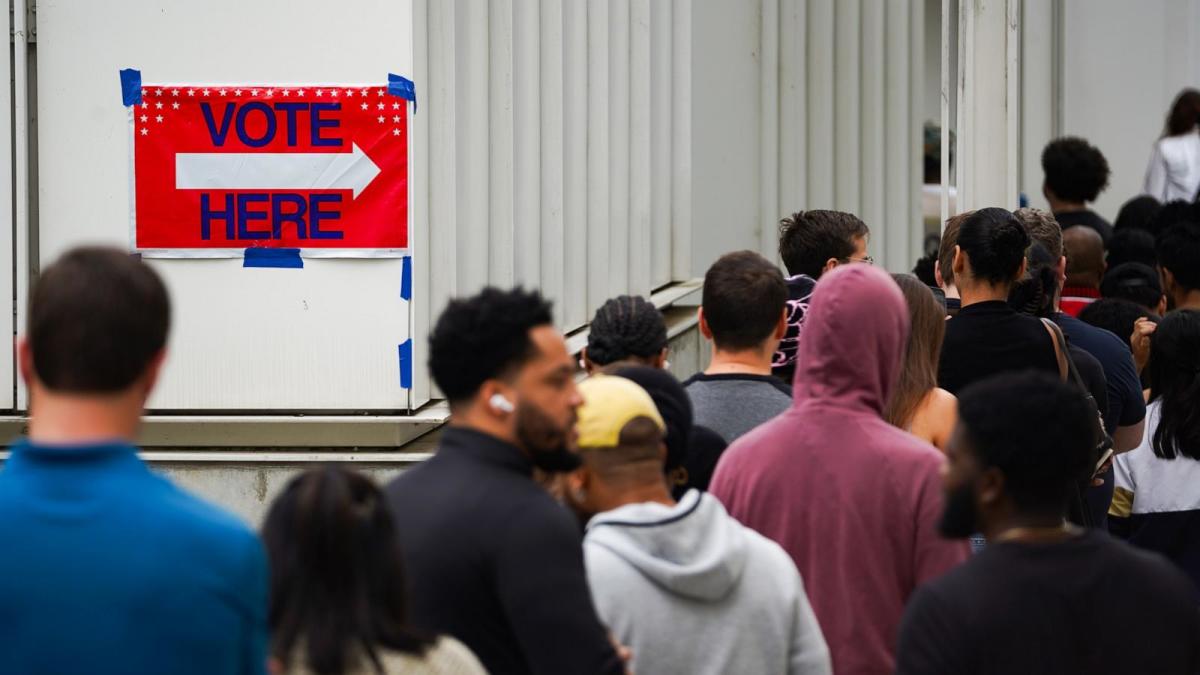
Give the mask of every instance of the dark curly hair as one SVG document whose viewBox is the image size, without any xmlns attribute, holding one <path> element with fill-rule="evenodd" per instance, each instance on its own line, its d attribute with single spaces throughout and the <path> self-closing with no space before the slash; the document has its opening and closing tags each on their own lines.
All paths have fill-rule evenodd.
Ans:
<svg viewBox="0 0 1200 675">
<path fill-rule="evenodd" d="M 1122 205 L 1113 224 L 1114 234 L 1128 228 L 1139 229 L 1146 229 L 1149 223 L 1164 206 L 1155 198 L 1148 195 L 1142 195 L 1130 199 Z"/>
<path fill-rule="evenodd" d="M 1163 205 L 1154 215 L 1147 224 L 1146 229 L 1157 238 L 1174 225 L 1184 222 L 1195 222 L 1200 220 L 1197 207 L 1193 203 L 1183 200 L 1174 200 Z"/>
<path fill-rule="evenodd" d="M 1160 266 L 1170 272 L 1178 284 L 1187 289 L 1200 289 L 1200 222 L 1179 222 L 1169 227 L 1157 238 L 1157 253 Z"/>
<path fill-rule="evenodd" d="M 849 213 L 830 210 L 811 210 L 797 212 L 781 220 L 779 226 L 779 250 L 781 258 L 790 275 L 805 274 L 815 279 L 819 277 L 828 259 L 844 260 L 850 257 L 855 251 L 854 238 L 869 236 L 869 228 L 860 218 Z"/>
<path fill-rule="evenodd" d="M 1200 310 L 1178 310 L 1169 313 L 1159 324 L 1152 341 L 1149 366 L 1150 402 L 1160 401 L 1160 417 L 1151 440 L 1151 446 L 1156 456 L 1167 459 L 1184 457 L 1200 461 L 1200 407 L 1195 404 L 1200 398 Z"/>
<path fill-rule="evenodd" d="M 601 366 L 632 357 L 649 358 L 656 356 L 667 346 L 667 331 L 661 312 L 652 304 L 641 296 L 622 295 L 608 300 L 597 311 L 591 323 L 587 346 L 587 356 L 590 361 Z"/>
<path fill-rule="evenodd" d="M 528 360 L 536 349 L 529 335 L 531 329 L 552 323 L 551 305 L 536 291 L 526 291 L 519 287 L 511 290 L 488 287 L 475 296 L 452 300 L 440 316 L 429 337 L 430 350 L 429 368 L 435 382 L 451 404 L 469 400 L 486 380 L 505 376 Z"/>
<path fill-rule="evenodd" d="M 1127 343 L 1134 330 L 1136 322 L 1139 318 L 1146 317 L 1157 323 L 1158 319 L 1144 306 L 1128 300 L 1115 298 L 1101 298 L 1085 306 L 1079 314 L 1078 318 L 1088 324 L 1108 331 L 1121 338 L 1123 342 Z"/>
<path fill-rule="evenodd" d="M 1066 201 L 1082 203 L 1094 201 L 1107 186 L 1110 174 L 1108 163 L 1099 149 L 1079 137 L 1063 137 L 1050 142 L 1043 151 L 1041 160 L 1047 186 L 1058 198 Z"/>
<path fill-rule="evenodd" d="M 1006 285 L 1014 283 L 1031 242 L 1030 236 L 1020 221 L 1010 212 L 1001 208 L 991 207 L 975 211 L 962 221 L 957 238 L 957 245 L 968 257 L 970 268 L 975 279 L 998 285 Z"/>
<path fill-rule="evenodd" d="M 1157 257 L 1155 249 L 1155 237 L 1148 230 L 1139 228 L 1116 229 L 1107 242 L 1107 266 L 1111 269 L 1129 263 L 1139 263 L 1153 267 L 1157 265 Z"/>
<path fill-rule="evenodd" d="M 1109 270 L 1101 282 L 1100 291 L 1103 298 L 1108 299 L 1129 301 L 1148 309 L 1156 308 L 1163 295 L 1163 290 L 1158 272 L 1154 267 L 1139 262 L 1129 262 L 1117 266 Z"/>
</svg>

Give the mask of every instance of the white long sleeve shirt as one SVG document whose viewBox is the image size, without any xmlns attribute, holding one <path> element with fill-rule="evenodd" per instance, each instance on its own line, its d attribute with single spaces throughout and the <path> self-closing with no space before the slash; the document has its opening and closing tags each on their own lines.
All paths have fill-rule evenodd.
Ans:
<svg viewBox="0 0 1200 675">
<path fill-rule="evenodd" d="M 1194 201 L 1200 188 L 1200 132 L 1193 132 L 1182 135 L 1165 137 L 1156 141 L 1145 179 L 1144 192 L 1164 203 L 1176 200 Z"/>
</svg>

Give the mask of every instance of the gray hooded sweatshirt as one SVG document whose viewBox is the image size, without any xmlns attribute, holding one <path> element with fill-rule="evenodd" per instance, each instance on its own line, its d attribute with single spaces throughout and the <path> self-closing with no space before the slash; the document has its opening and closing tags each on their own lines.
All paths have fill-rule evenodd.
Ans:
<svg viewBox="0 0 1200 675">
<path fill-rule="evenodd" d="M 588 523 L 584 546 L 588 580 L 600 616 L 619 642 L 633 650 L 632 671 L 639 675 L 744 673 L 757 675 L 784 674 L 828 675 L 832 673 L 829 652 L 793 561 L 780 546 L 735 521 L 712 495 L 691 490 L 673 507 L 655 503 L 630 504 L 596 516 Z"/>
</svg>

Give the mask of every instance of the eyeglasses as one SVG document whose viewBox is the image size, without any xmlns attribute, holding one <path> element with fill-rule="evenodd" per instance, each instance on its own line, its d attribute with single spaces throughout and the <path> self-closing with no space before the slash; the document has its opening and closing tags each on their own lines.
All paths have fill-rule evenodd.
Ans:
<svg viewBox="0 0 1200 675">
<path fill-rule="evenodd" d="M 843 261 L 847 263 L 851 262 L 868 264 L 869 265 L 874 265 L 875 261 L 872 256 L 869 255 L 862 258 L 856 258 L 850 257 L 842 259 Z"/>
</svg>

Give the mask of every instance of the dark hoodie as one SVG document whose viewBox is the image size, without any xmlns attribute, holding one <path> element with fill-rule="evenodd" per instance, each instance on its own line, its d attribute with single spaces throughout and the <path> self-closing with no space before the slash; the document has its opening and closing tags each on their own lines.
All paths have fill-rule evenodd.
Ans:
<svg viewBox="0 0 1200 675">
<path fill-rule="evenodd" d="M 841 266 L 823 277 L 814 294 L 799 347 L 792 409 L 740 438 L 723 455 L 710 489 L 739 521 L 781 544 L 797 564 L 832 654 L 834 671 L 842 675 L 892 673 L 897 629 L 906 601 L 920 583 L 939 575 L 968 557 L 966 543 L 943 540 L 936 531 L 942 505 L 939 471 L 944 456 L 932 446 L 886 423 L 881 417 L 884 404 L 897 379 L 909 328 L 908 310 L 897 286 L 883 271 L 864 265 Z"/>
</svg>

